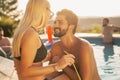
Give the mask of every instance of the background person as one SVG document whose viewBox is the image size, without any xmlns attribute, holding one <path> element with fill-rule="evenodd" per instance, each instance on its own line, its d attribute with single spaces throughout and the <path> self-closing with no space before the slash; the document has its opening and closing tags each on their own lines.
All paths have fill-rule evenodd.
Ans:
<svg viewBox="0 0 120 80">
<path fill-rule="evenodd" d="M 109 24 L 109 19 L 107 18 L 103 18 L 103 43 L 110 44 L 112 44 L 114 42 L 112 34 L 113 34 L 113 32 L 117 30 L 120 31 L 120 27 L 119 27 L 112 25 Z"/>
<path fill-rule="evenodd" d="M 4 29 L 3 31 L 2 27 L 0 27 L 0 53 L 6 55 L 7 58 L 11 58 L 10 57 L 12 53 L 12 48 L 10 40 L 8 37 L 4 37 Z M 4 55 L 4 57 L 5 57 L 5 56 Z"/>
<path fill-rule="evenodd" d="M 43 66 L 43 62 L 44 62 L 46 57 L 50 57 L 51 53 L 47 54 L 47 50 L 42 42 L 42 41 L 38 33 L 38 30 L 46 26 L 46 24 L 51 17 L 50 12 L 51 14 L 50 6 L 49 2 L 46 0 L 29 0 L 27 5 L 25 13 L 23 18 L 19 24 L 17 29 L 16 30 L 14 34 L 13 41 L 13 54 L 14 58 L 15 68 L 17 71 L 18 76 L 19 80 L 45 80 L 46 73 L 47 74 L 48 74 L 58 70 L 61 69 L 65 68 L 68 65 L 72 65 L 74 62 L 74 57 L 71 53 L 71 55 L 66 55 L 62 57 L 59 61 L 59 62 L 49 65 Z"/>
</svg>

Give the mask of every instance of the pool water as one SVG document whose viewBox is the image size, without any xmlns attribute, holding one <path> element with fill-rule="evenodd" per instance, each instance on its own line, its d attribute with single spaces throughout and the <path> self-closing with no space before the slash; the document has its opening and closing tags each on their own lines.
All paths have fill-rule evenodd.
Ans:
<svg viewBox="0 0 120 80">
<path fill-rule="evenodd" d="M 113 46 L 112 44 L 106 44 L 106 45 L 102 43 L 102 38 L 84 38 L 89 41 L 93 47 L 94 53 L 94 54 L 96 61 L 99 73 L 99 76 L 100 74 L 102 80 L 120 80 L 120 38 L 114 38 L 114 42 Z"/>
<path fill-rule="evenodd" d="M 102 38 L 97 37 L 91 38 L 87 37 L 89 38 L 83 37 L 85 39 L 89 41 L 93 47 L 95 59 L 97 64 L 99 74 L 102 80 L 120 80 L 120 38 L 114 38 L 114 44 L 112 45 L 113 44 L 108 44 L 106 45 L 102 43 Z M 47 49 L 49 49 L 52 47 L 50 45 L 45 47 L 47 47 Z M 46 42 L 45 39 L 44 41 Z"/>
</svg>

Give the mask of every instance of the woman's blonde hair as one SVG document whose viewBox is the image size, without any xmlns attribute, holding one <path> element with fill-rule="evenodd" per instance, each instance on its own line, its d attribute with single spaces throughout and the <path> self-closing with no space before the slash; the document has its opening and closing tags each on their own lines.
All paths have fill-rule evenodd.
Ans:
<svg viewBox="0 0 120 80">
<path fill-rule="evenodd" d="M 46 0 L 29 0 L 28 4 L 27 4 L 25 13 L 22 19 L 19 24 L 17 29 L 16 30 L 14 34 L 12 46 L 13 48 L 13 56 L 16 57 L 20 56 L 20 50 L 21 40 L 26 30 L 32 26 L 39 26 L 36 28 L 41 28 L 45 26 L 48 20 L 47 15 L 46 17 L 46 12 L 45 12 L 47 8 L 50 8 L 50 5 L 48 1 Z"/>
</svg>

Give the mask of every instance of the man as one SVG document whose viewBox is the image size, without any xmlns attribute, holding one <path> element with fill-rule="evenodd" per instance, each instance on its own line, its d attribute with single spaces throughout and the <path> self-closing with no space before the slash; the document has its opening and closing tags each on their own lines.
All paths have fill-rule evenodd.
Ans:
<svg viewBox="0 0 120 80">
<path fill-rule="evenodd" d="M 4 32 L 1 26 L 0 29 L 0 52 L 1 56 L 5 57 L 10 58 L 11 54 L 11 44 L 10 40 L 6 37 L 4 37 Z"/>
<path fill-rule="evenodd" d="M 64 71 L 60 72 L 61 73 L 63 73 L 69 77 L 69 79 L 64 79 L 67 80 L 100 80 L 100 79 L 97 68 L 94 56 L 92 47 L 89 42 L 83 39 L 75 37 L 74 34 L 75 33 L 78 21 L 78 19 L 76 15 L 76 13 L 75 15 L 72 11 L 65 9 L 63 9 L 63 10 L 57 13 L 57 17 L 56 18 L 53 26 L 54 32 L 54 36 L 59 37 L 60 39 L 60 41 L 57 41 L 52 47 L 50 51 L 51 53 L 52 58 L 51 59 L 50 63 L 52 63 L 56 62 L 64 55 L 69 54 L 73 54 L 75 57 L 75 64 L 72 65 L 74 66 L 69 66 L 62 70 Z M 75 66 L 76 67 L 79 74 L 80 75 L 78 75 L 75 70 Z M 65 77 L 57 79 L 51 79 L 54 80 L 58 80 L 62 79 L 63 80 L 64 78 Z M 81 79 L 78 78 L 78 76 L 80 76 Z"/>
<path fill-rule="evenodd" d="M 112 36 L 113 32 L 117 30 L 120 31 L 120 27 L 115 26 L 111 25 L 109 25 L 109 19 L 108 18 L 104 18 L 103 21 L 103 42 L 106 44 L 110 44 L 115 43 L 113 41 L 113 37 Z"/>
</svg>

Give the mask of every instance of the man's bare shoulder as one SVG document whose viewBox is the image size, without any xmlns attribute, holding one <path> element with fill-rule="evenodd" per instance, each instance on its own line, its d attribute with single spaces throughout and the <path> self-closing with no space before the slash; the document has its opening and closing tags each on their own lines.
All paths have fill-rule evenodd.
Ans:
<svg viewBox="0 0 120 80">
<path fill-rule="evenodd" d="M 79 45 L 90 45 L 90 42 L 87 40 L 83 38 L 79 38 L 79 40 L 81 44 Z"/>
<path fill-rule="evenodd" d="M 1 43 L 10 44 L 11 42 L 10 43 L 10 38 L 6 37 L 3 37 L 1 41 Z"/>
<path fill-rule="evenodd" d="M 79 48 L 79 52 L 80 56 L 84 56 L 84 60 L 86 58 L 87 60 L 87 56 L 91 56 L 92 53 L 93 55 L 93 48 L 89 41 L 85 40 L 87 39 L 81 38 L 79 40 L 79 44 L 77 44 Z M 86 56 L 86 57 L 85 58 L 85 56 Z"/>
<path fill-rule="evenodd" d="M 50 51 L 52 54 L 52 56 L 59 55 L 61 54 L 61 45 L 60 47 L 61 41 L 59 41 L 55 42 L 52 46 Z"/>
<path fill-rule="evenodd" d="M 52 46 L 52 47 L 56 47 L 60 45 L 61 41 L 56 41 Z"/>
<path fill-rule="evenodd" d="M 3 40 L 10 40 L 9 37 L 3 37 Z"/>
<path fill-rule="evenodd" d="M 80 50 L 86 52 L 84 51 L 88 51 L 92 49 L 92 46 L 89 41 L 83 38 L 79 38 L 79 44 L 78 44 L 80 48 Z"/>
</svg>

